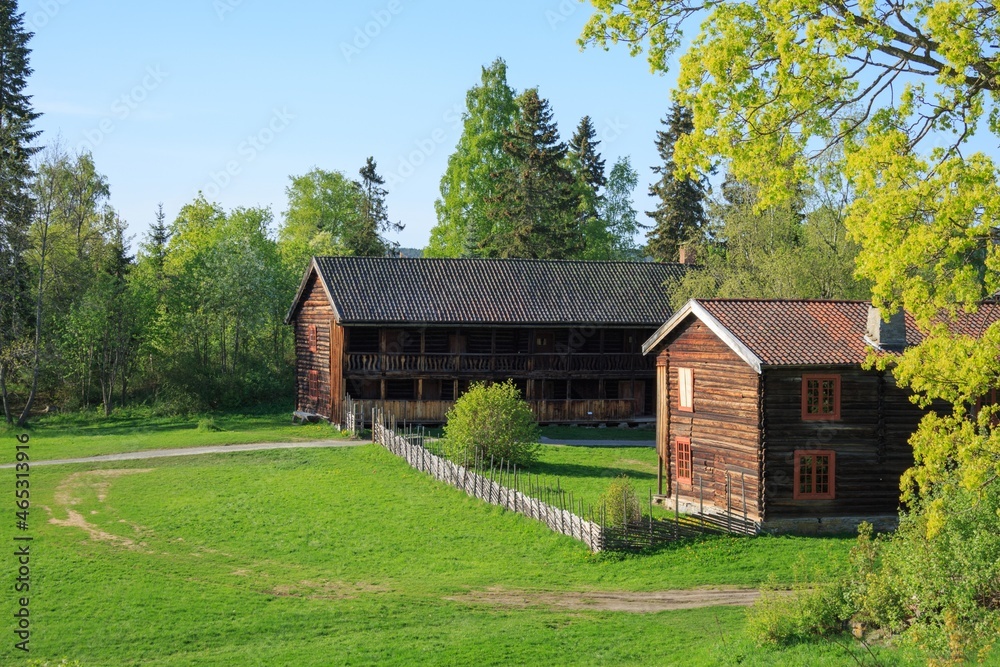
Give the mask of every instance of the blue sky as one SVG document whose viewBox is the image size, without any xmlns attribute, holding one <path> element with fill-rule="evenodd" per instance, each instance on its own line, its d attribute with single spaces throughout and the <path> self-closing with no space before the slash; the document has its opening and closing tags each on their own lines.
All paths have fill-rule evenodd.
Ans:
<svg viewBox="0 0 1000 667">
<path fill-rule="evenodd" d="M 580 51 L 576 41 L 591 9 L 576 0 L 476 0 L 469 2 L 386 0 L 345 2 L 238 0 L 174 0 L 167 2 L 56 0 L 22 0 L 20 6 L 34 32 L 30 93 L 43 116 L 38 123 L 45 144 L 60 136 L 68 150 L 91 149 L 99 170 L 109 177 L 113 203 L 137 236 L 147 229 L 158 202 L 163 201 L 169 219 L 200 190 L 226 208 L 269 205 L 280 222 L 289 176 L 317 167 L 354 174 L 372 154 L 390 185 L 389 213 L 407 226 L 397 240 L 405 246 L 424 247 L 435 220 L 434 203 L 447 159 L 460 135 L 465 92 L 479 80 L 481 67 L 501 55 L 508 63 L 510 84 L 519 90 L 534 86 L 550 101 L 565 140 L 585 113 L 595 119 L 609 167 L 619 155 L 629 155 L 641 178 L 635 201 L 641 213 L 651 206 L 646 190 L 653 177 L 649 169 L 657 160 L 653 140 L 668 106 L 673 77 L 652 75 L 643 58 L 631 59 L 624 49 Z"/>
</svg>

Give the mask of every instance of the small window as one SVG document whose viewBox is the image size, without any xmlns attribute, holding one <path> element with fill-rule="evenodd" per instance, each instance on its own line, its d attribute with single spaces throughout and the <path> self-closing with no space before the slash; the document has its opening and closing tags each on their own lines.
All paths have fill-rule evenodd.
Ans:
<svg viewBox="0 0 1000 667">
<path fill-rule="evenodd" d="M 691 484 L 693 479 L 693 473 L 690 438 L 684 438 L 678 437 L 675 442 L 675 456 L 677 476 L 677 481 L 682 483 Z"/>
<path fill-rule="evenodd" d="M 994 388 L 976 401 L 975 408 L 975 414 L 977 418 L 983 408 L 992 408 L 996 406 L 1000 403 L 1000 391 Z M 992 415 L 990 422 L 990 427 L 993 428 L 1000 426 L 1000 413 Z"/>
<path fill-rule="evenodd" d="M 839 420 L 841 416 L 841 380 L 839 375 L 803 375 L 802 380 L 802 420 Z"/>
<path fill-rule="evenodd" d="M 677 368 L 679 392 L 678 390 L 678 409 L 683 411 L 693 412 L 693 370 L 690 368 Z"/>
<path fill-rule="evenodd" d="M 794 499 L 835 499 L 835 452 L 827 450 L 796 450 L 794 456 Z"/>
<path fill-rule="evenodd" d="M 308 373 L 308 399 L 314 401 L 319 399 L 319 371 L 315 370 L 310 370 Z"/>
<path fill-rule="evenodd" d="M 317 352 L 318 346 L 318 334 L 316 325 L 310 324 L 307 328 L 307 343 L 309 351 L 313 353 Z"/>
</svg>

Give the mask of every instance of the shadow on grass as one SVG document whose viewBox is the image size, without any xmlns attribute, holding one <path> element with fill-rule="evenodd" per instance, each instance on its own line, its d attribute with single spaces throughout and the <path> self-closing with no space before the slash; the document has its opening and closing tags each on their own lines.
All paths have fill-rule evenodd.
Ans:
<svg viewBox="0 0 1000 667">
<path fill-rule="evenodd" d="M 642 472 L 634 469 L 593 465 L 587 465 L 567 463 L 536 463 L 525 471 L 534 474 L 570 478 L 612 478 L 624 475 L 636 481 L 649 480 L 655 480 L 657 476 L 653 473 Z"/>
</svg>

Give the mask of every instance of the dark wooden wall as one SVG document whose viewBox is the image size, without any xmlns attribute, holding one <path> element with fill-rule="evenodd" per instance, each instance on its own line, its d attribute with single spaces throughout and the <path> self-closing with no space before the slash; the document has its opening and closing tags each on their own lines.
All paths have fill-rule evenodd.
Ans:
<svg viewBox="0 0 1000 667">
<path fill-rule="evenodd" d="M 296 410 L 312 413 L 329 420 L 339 420 L 340 412 L 334 413 L 335 397 L 341 393 L 339 389 L 343 376 L 336 376 L 332 371 L 339 373 L 343 338 L 342 330 L 334 334 L 334 312 L 323 288 L 314 275 L 309 281 L 294 319 L 296 354 Z M 315 400 L 309 399 L 308 376 L 312 370 L 319 371 L 319 397 Z M 317 326 L 317 352 L 311 353 L 308 342 L 308 325 Z M 331 338 L 340 339 L 341 349 L 335 355 Z M 335 368 L 331 369 L 331 360 L 334 356 L 339 360 Z M 332 387 L 337 387 L 338 391 L 332 391 Z"/>
<path fill-rule="evenodd" d="M 765 498 L 764 513 L 766 519 L 823 516 L 859 516 L 895 513 L 899 505 L 899 478 L 912 464 L 912 449 L 907 440 L 917 427 L 923 412 L 909 401 L 908 392 L 896 387 L 891 374 L 864 370 L 858 366 L 822 367 L 768 369 L 764 371 L 764 478 Z M 797 500 L 793 499 L 794 449 L 833 450 L 836 454 L 835 498 L 830 500 Z M 801 417 L 802 374 L 815 372 L 837 374 L 841 376 L 841 418 L 837 421 L 803 421 Z"/>
<path fill-rule="evenodd" d="M 705 503 L 726 508 L 726 472 L 733 482 L 732 505 L 734 511 L 743 512 L 742 497 L 745 489 L 748 518 L 758 518 L 760 485 L 759 426 L 760 421 L 759 380 L 758 374 L 700 321 L 692 316 L 666 340 L 666 393 L 669 410 L 668 421 L 669 471 L 671 483 L 677 483 L 673 446 L 677 437 L 690 437 L 694 480 L 692 484 L 680 484 L 679 493 L 682 498 L 698 502 L 700 477 L 703 482 Z M 678 410 L 678 367 L 690 367 L 694 373 L 693 412 Z"/>
</svg>

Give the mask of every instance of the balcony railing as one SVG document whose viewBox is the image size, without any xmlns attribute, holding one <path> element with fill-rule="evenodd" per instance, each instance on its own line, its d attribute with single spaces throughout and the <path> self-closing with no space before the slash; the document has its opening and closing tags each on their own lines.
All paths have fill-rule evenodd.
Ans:
<svg viewBox="0 0 1000 667">
<path fill-rule="evenodd" d="M 375 354 L 347 354 L 345 368 L 348 373 L 453 373 L 474 375 L 488 373 L 513 374 L 535 372 L 625 372 L 648 371 L 653 369 L 655 360 L 636 354 L 613 353 L 609 354 L 505 354 L 498 355 L 482 354 L 411 354 L 397 355 Z"/>
</svg>

